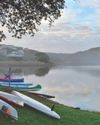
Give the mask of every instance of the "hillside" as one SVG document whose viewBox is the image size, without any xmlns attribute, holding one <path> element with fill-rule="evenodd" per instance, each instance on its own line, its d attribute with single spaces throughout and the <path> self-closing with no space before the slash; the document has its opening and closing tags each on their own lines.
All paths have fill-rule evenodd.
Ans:
<svg viewBox="0 0 100 125">
<path fill-rule="evenodd" d="M 3 61 L 3 64 L 8 64 L 6 63 L 10 64 L 8 63 L 13 63 L 17 65 L 25 64 L 28 65 L 28 64 L 31 65 L 35 65 L 33 64 L 38 65 L 42 65 L 51 63 L 48 61 L 50 61 L 48 55 L 42 52 L 40 52 L 33 50 L 25 48 L 12 46 L 13 45 L 2 45 L 4 44 L 0 45 L 0 63 L 2 64 Z"/>
<path fill-rule="evenodd" d="M 46 53 L 33 50 L 25 48 L 12 46 L 13 45 L 2 45 L 4 44 L 0 45 L 0 62 L 1 64 L 3 60 L 3 63 L 7 63 L 15 61 L 17 62 L 15 63 L 19 65 L 23 64 L 22 65 L 24 64 L 29 65 L 27 64 L 31 65 L 35 64 L 36 65 L 44 65 L 48 64 L 57 65 L 66 65 L 70 66 L 87 65 L 100 65 L 100 47 L 94 48 L 88 49 L 90 50 L 82 51 L 70 54 L 56 53 Z"/>
<path fill-rule="evenodd" d="M 59 54 L 52 53 L 48 53 L 48 55 L 52 63 L 56 65 L 77 65 L 75 66 L 82 65 L 100 65 L 100 47 L 96 47 L 98 48 L 94 48 L 84 51 L 82 51 L 71 54 L 63 54 L 59 53 Z"/>
</svg>

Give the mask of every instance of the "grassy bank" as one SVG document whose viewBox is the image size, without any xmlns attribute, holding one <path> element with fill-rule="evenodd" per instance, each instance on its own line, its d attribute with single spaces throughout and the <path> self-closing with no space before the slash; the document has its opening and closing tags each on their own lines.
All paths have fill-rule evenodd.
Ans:
<svg viewBox="0 0 100 125">
<path fill-rule="evenodd" d="M 61 118 L 60 120 L 57 120 L 43 114 L 37 111 L 26 106 L 24 108 L 18 107 L 13 106 L 17 109 L 19 116 L 19 120 L 17 121 L 15 121 L 11 119 L 6 116 L 2 115 L 2 113 L 0 113 L 0 125 L 100 125 L 100 113 L 96 113 L 92 112 L 82 111 L 78 109 L 76 109 L 69 107 L 59 104 L 56 104 L 55 109 L 56 112 L 60 114 Z M 46 99 L 44 99 L 40 97 L 35 96 L 35 95 L 30 94 L 28 95 L 35 99 L 40 101 L 41 102 L 42 102 L 50 107 L 55 103 L 51 101 L 49 101 Z"/>
</svg>

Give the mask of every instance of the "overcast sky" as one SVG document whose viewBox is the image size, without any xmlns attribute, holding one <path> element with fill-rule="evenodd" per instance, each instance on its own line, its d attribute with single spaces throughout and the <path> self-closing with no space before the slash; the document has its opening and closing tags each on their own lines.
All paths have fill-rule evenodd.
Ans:
<svg viewBox="0 0 100 125">
<path fill-rule="evenodd" d="M 11 38 L 10 35 L 8 35 L 6 40 L 1 43 L 4 44 L 9 44 L 37 50 L 45 52 L 49 52 L 66 53 L 72 53 L 78 51 L 85 50 L 94 47 L 99 47 L 100 45 L 100 0 L 79 0 L 76 2 L 72 0 L 67 0 L 66 2 L 67 8 L 64 9 L 61 17 L 56 21 L 55 22 L 52 27 L 49 28 L 47 23 L 45 22 L 43 22 L 39 32 L 37 33 L 36 33 L 35 37 L 29 37 L 29 36 L 21 38 L 20 40 L 18 39 Z"/>
</svg>

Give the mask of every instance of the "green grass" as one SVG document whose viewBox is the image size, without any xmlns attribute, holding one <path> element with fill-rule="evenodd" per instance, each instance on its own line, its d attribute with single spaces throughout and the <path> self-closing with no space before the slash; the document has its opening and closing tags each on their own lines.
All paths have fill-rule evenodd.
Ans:
<svg viewBox="0 0 100 125">
<path fill-rule="evenodd" d="M 23 107 L 17 107 L 13 106 L 17 109 L 19 117 L 18 121 L 15 121 L 8 117 L 3 115 L 4 114 L 0 113 L 0 125 L 100 125 L 100 113 L 84 111 L 82 111 L 78 109 L 76 109 L 69 107 L 56 103 L 55 110 L 56 112 L 60 114 L 61 118 L 60 120 L 57 120 L 45 115 L 44 114 L 37 111 L 26 106 L 22 108 Z M 43 103 L 49 106 L 50 107 L 55 103 L 51 101 L 49 101 L 46 99 L 44 99 L 40 97 L 35 96 L 31 94 L 28 94 L 28 95 L 37 100 L 38 100 Z"/>
</svg>

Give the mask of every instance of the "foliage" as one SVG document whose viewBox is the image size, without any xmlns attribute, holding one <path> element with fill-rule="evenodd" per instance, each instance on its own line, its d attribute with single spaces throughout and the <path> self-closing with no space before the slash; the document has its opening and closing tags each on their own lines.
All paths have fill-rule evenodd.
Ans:
<svg viewBox="0 0 100 125">
<path fill-rule="evenodd" d="M 27 34 L 31 34 L 29 35 L 34 36 L 35 32 L 38 31 L 38 27 L 41 23 L 42 20 L 48 20 L 50 24 L 56 19 L 61 16 L 61 9 L 65 8 L 64 7 L 64 0 L 0 0 L 0 22 L 2 27 L 7 27 L 9 33 L 12 33 L 12 37 L 20 38 L 24 35 Z M 6 38 L 5 33 L 4 35 L 3 31 L 0 31 L 0 41 L 1 41 Z"/>
<path fill-rule="evenodd" d="M 37 52 L 35 55 L 36 60 L 44 63 L 49 63 L 50 61 L 49 56 L 46 54 L 42 52 Z"/>
<path fill-rule="evenodd" d="M 36 68 L 36 69 L 34 73 L 35 75 L 41 77 L 39 76 L 43 76 L 47 75 L 50 69 L 50 67 L 48 66 L 44 66 L 46 67 Z"/>
</svg>

